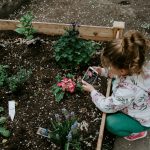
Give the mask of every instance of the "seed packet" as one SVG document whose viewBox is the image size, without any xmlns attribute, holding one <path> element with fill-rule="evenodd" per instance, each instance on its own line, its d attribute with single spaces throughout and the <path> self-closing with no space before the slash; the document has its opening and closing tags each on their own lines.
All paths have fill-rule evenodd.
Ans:
<svg viewBox="0 0 150 150">
<path fill-rule="evenodd" d="M 37 134 L 43 136 L 44 137 L 48 137 L 48 129 L 40 127 L 39 127 L 37 131 Z"/>
</svg>

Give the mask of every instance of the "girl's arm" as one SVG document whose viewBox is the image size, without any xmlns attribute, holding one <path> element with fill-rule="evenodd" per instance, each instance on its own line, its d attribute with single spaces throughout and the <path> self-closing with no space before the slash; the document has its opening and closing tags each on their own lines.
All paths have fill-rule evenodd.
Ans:
<svg viewBox="0 0 150 150">
<path fill-rule="evenodd" d="M 106 98 L 103 94 L 99 93 L 95 90 L 92 90 L 91 95 L 93 103 L 103 112 L 109 113 L 113 113 L 123 109 L 132 103 L 132 100 L 133 102 L 135 98 L 134 95 L 133 91 L 132 91 L 128 89 L 118 89 L 114 95 L 114 93 L 110 96 Z"/>
</svg>

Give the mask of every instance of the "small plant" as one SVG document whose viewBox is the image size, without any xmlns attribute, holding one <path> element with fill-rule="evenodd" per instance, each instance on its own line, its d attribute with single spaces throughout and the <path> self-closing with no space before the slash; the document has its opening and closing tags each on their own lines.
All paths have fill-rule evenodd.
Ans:
<svg viewBox="0 0 150 150">
<path fill-rule="evenodd" d="M 79 38 L 78 39 L 79 32 L 76 28 L 76 26 L 77 25 L 73 24 L 72 28 L 68 29 L 62 37 L 55 43 L 53 49 L 54 47 L 54 56 L 56 61 L 62 68 L 73 69 L 77 68 L 78 67 L 86 65 L 90 60 L 92 56 L 95 52 L 98 45 L 94 42 L 93 41 L 89 41 Z"/>
<path fill-rule="evenodd" d="M 5 128 L 5 122 L 7 121 L 6 117 L 2 116 L 0 118 L 0 134 L 4 136 L 5 137 L 9 137 L 10 135 L 10 131 Z M 3 107 L 0 107 L 0 113 L 4 111 Z"/>
<path fill-rule="evenodd" d="M 34 18 L 34 17 L 31 12 L 27 12 L 27 14 L 25 14 L 25 15 L 21 17 L 20 22 L 20 24 L 16 27 L 18 27 L 15 31 L 20 34 L 24 35 L 25 36 L 27 40 L 32 40 L 34 36 L 32 35 L 37 32 L 36 31 L 33 27 L 32 22 L 32 21 Z"/>
<path fill-rule="evenodd" d="M 27 71 L 26 69 L 19 68 L 21 69 L 17 72 L 17 74 L 12 76 L 7 79 L 8 84 L 9 88 L 12 92 L 14 92 L 27 80 L 30 76 L 32 72 L 30 71 L 32 70 Z"/>
<path fill-rule="evenodd" d="M 81 84 L 79 82 L 75 83 L 75 80 L 73 75 L 72 74 L 68 74 L 63 77 L 62 77 L 58 74 L 56 77 L 57 82 L 58 83 L 53 85 L 51 90 L 55 97 L 55 99 L 58 103 L 59 102 L 64 98 L 65 94 L 68 95 L 70 93 L 74 93 L 76 89 L 81 89 Z"/>
<path fill-rule="evenodd" d="M 0 87 L 3 87 L 6 83 L 7 77 L 7 73 L 6 69 L 8 68 L 8 65 L 0 65 Z"/>
<path fill-rule="evenodd" d="M 77 119 L 76 118 L 74 114 L 74 112 L 69 113 L 66 109 L 62 109 L 63 117 L 62 115 L 62 119 L 57 113 L 55 116 L 55 120 L 51 121 L 52 129 L 50 132 L 48 129 L 48 137 L 53 143 L 61 145 L 64 150 L 74 149 L 78 150 L 82 149 L 80 148 L 80 144 L 81 138 L 79 132 L 80 132 Z"/>
</svg>

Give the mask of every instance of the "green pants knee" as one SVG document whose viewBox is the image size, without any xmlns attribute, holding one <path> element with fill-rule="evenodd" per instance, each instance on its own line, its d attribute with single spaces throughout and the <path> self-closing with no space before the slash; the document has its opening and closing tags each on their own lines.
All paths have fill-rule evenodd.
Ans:
<svg viewBox="0 0 150 150">
<path fill-rule="evenodd" d="M 112 114 L 108 114 L 106 118 L 106 127 L 108 131 L 118 136 L 127 136 L 133 133 L 136 133 L 144 131 L 150 129 L 150 127 L 147 127 L 143 126 L 137 121 L 133 118 L 125 114 L 121 113 L 117 112 L 119 113 Z"/>
</svg>

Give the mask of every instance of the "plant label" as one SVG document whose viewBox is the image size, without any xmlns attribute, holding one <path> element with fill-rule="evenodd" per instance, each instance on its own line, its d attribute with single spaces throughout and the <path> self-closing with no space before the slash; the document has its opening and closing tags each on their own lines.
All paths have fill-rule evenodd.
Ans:
<svg viewBox="0 0 150 150">
<path fill-rule="evenodd" d="M 15 116 L 15 101 L 11 100 L 13 101 L 8 101 L 8 103 L 9 115 L 12 121 L 13 121 L 13 120 Z"/>
<path fill-rule="evenodd" d="M 48 129 L 47 129 L 40 127 L 39 127 L 37 131 L 37 134 L 43 136 L 44 137 L 48 137 Z"/>
</svg>

